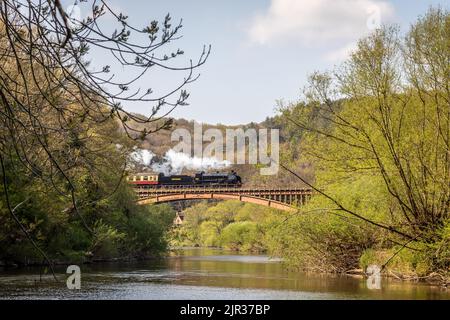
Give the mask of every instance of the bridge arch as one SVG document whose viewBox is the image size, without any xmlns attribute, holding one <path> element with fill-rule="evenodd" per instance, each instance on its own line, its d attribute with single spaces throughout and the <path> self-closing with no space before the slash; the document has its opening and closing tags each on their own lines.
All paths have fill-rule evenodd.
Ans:
<svg viewBox="0 0 450 320">
<path fill-rule="evenodd" d="M 175 193 L 177 194 L 157 195 L 146 198 L 141 198 L 136 202 L 140 205 L 154 204 L 163 203 L 176 201 L 199 200 L 206 199 L 229 200 L 238 200 L 238 201 L 256 204 L 280 210 L 292 212 L 297 210 L 293 206 L 282 202 L 264 198 L 248 195 L 233 194 L 221 193 L 208 193 L 204 194 L 200 193 Z"/>
</svg>

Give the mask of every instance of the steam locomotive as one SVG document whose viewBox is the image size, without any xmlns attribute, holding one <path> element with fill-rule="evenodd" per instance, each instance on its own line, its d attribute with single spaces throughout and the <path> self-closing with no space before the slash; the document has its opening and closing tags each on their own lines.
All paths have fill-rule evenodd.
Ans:
<svg viewBox="0 0 450 320">
<path fill-rule="evenodd" d="M 145 188 L 155 188 L 163 186 L 206 186 L 229 186 L 240 187 L 242 183 L 241 177 L 233 170 L 229 173 L 222 173 L 218 172 L 214 173 L 209 173 L 201 172 L 197 173 L 193 176 L 187 175 L 172 175 L 166 176 L 162 173 L 157 174 L 147 173 L 137 173 L 127 177 L 128 182 L 136 187 Z"/>
</svg>

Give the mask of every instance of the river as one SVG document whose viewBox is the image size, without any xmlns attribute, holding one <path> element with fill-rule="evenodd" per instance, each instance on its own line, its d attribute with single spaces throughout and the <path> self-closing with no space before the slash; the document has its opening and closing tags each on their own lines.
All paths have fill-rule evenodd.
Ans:
<svg viewBox="0 0 450 320">
<path fill-rule="evenodd" d="M 296 272 L 287 272 L 279 260 L 260 255 L 239 254 L 216 249 L 183 249 L 175 252 L 169 257 L 156 261 L 148 261 L 136 263 L 99 263 L 81 266 L 81 290 L 67 290 L 65 269 L 58 268 L 57 273 L 61 281 L 57 284 L 49 274 L 40 276 L 41 268 L 31 268 L 15 270 L 0 271 L 0 299 L 183 299 L 254 299 L 258 300 L 271 299 L 450 299 L 450 291 L 423 284 L 406 283 L 384 278 L 381 283 L 381 289 L 368 289 L 365 279 L 357 277 L 325 275 Z"/>
</svg>

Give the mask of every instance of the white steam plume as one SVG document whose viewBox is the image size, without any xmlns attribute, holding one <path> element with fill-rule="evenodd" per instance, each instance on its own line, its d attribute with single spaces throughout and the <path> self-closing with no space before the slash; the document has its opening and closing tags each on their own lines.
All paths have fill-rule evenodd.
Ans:
<svg viewBox="0 0 450 320">
<path fill-rule="evenodd" d="M 131 158 L 138 163 L 148 167 L 151 163 L 154 156 L 155 156 L 154 153 L 149 150 L 143 149 L 136 149 L 135 151 L 131 153 Z"/>
<path fill-rule="evenodd" d="M 136 161 L 152 169 L 153 171 L 167 175 L 174 174 L 181 174 L 183 169 L 203 171 L 221 169 L 231 166 L 230 162 L 226 160 L 220 161 L 213 157 L 206 157 L 202 158 L 196 157 L 191 157 L 184 153 L 175 151 L 171 149 L 166 152 L 161 162 L 159 162 L 154 159 L 154 155 L 150 150 L 139 149 L 132 153 L 132 158 Z"/>
</svg>

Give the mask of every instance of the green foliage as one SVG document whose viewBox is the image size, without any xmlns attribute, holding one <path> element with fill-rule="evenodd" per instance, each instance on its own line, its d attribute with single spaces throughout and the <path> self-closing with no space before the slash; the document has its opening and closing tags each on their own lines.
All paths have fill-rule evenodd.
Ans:
<svg viewBox="0 0 450 320">
<path fill-rule="evenodd" d="M 116 257 L 118 254 L 118 243 L 126 237 L 125 233 L 122 233 L 113 227 L 104 223 L 102 220 L 97 220 L 93 227 L 93 231 L 95 235 L 90 247 L 90 251 L 97 257 Z"/>
<path fill-rule="evenodd" d="M 243 251 L 257 251 L 262 252 L 268 250 L 270 238 L 265 235 L 275 222 L 279 222 L 284 217 L 283 213 L 257 205 L 230 200 L 208 205 L 204 202 L 191 206 L 184 211 L 185 220 L 183 224 L 174 228 L 171 234 L 171 244 L 175 246 L 181 246 L 183 245 L 224 247 L 232 250 Z"/>
<path fill-rule="evenodd" d="M 199 236 L 200 243 L 204 246 L 209 246 L 211 247 L 218 246 L 220 243 L 219 239 L 220 235 L 220 225 L 218 221 L 205 221 L 200 225 Z"/>
<path fill-rule="evenodd" d="M 235 222 L 230 224 L 224 228 L 221 234 L 221 245 L 226 248 L 237 250 L 250 251 L 264 251 L 264 245 L 261 240 L 259 228 L 257 223 L 250 221 L 243 221 L 241 222 Z"/>
<path fill-rule="evenodd" d="M 138 211 L 130 217 L 127 227 L 127 240 L 125 244 L 127 250 L 134 253 L 134 255 L 143 256 L 150 254 L 157 255 L 166 250 L 167 246 L 166 233 L 172 225 L 175 215 L 175 211 L 167 205 L 159 205 L 145 208 L 141 211 Z"/>
<path fill-rule="evenodd" d="M 171 227 L 175 213 L 168 205 L 152 206 L 136 206 L 136 194 L 123 180 L 119 183 L 125 156 L 110 142 L 111 137 L 96 137 L 97 148 L 105 147 L 105 153 L 90 160 L 102 162 L 111 159 L 104 168 L 109 170 L 89 170 L 83 166 L 76 166 L 72 170 L 76 192 L 77 210 L 73 206 L 72 200 L 60 194 L 53 188 L 25 171 L 20 170 L 14 157 L 5 162 L 7 175 L 6 180 L 11 203 L 15 206 L 21 203 L 15 210 L 15 214 L 27 232 L 40 248 L 52 259 L 59 262 L 68 262 L 80 263 L 91 260 L 117 258 L 155 256 L 165 251 L 167 247 L 166 233 Z M 0 200 L 0 261 L 9 263 L 26 264 L 43 263 L 42 258 L 13 219 L 5 203 L 5 190 L 2 182 L 0 188 L 2 196 Z M 57 187 L 63 189 L 65 185 L 63 181 L 54 181 Z M 112 129 L 119 130 L 114 125 Z"/>
<path fill-rule="evenodd" d="M 339 272 L 375 263 L 410 274 L 424 274 L 435 271 L 446 275 L 450 269 L 448 228 L 449 222 L 450 187 L 449 128 L 449 93 L 450 65 L 448 61 L 450 48 L 448 44 L 450 19 L 448 10 L 432 8 L 412 26 L 406 37 L 402 39 L 397 28 L 385 27 L 360 40 L 357 49 L 341 67 L 333 72 L 312 74 L 305 92 L 305 101 L 287 106 L 281 105 L 281 114 L 276 121 L 282 124 L 290 151 L 283 154 L 282 160 L 297 171 L 299 163 L 313 163 L 314 179 L 301 175 L 321 189 L 327 196 L 318 195 L 294 217 L 287 220 L 285 224 L 270 231 L 271 247 L 275 253 L 285 258 L 291 266 Z"/>
</svg>

